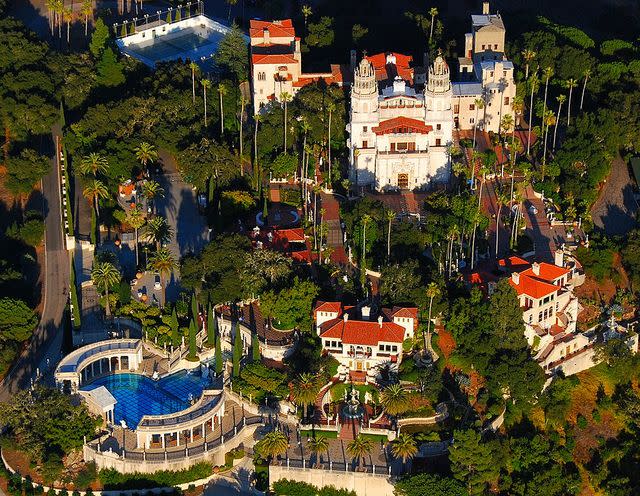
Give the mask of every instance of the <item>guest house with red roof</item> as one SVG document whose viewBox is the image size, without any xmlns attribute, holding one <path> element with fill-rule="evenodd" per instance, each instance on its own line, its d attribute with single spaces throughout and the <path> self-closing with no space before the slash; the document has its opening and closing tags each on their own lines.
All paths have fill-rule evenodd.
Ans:
<svg viewBox="0 0 640 496">
<path fill-rule="evenodd" d="M 591 360 L 585 366 L 580 358 L 580 351 L 588 349 L 592 341 L 590 337 L 576 330 L 577 320 L 581 307 L 577 298 L 573 293 L 574 286 L 581 283 L 582 279 L 576 265 L 566 262 L 563 250 L 558 250 L 555 255 L 555 264 L 531 262 L 516 256 L 499 261 L 499 269 L 510 273 L 509 283 L 516 291 L 523 314 L 525 326 L 525 336 L 538 363 L 549 373 L 556 371 L 555 364 L 564 363 L 565 370 L 578 371 L 593 365 Z M 578 357 L 577 363 L 567 363 L 567 358 Z"/>
<path fill-rule="evenodd" d="M 397 307 L 381 309 L 377 316 L 373 315 L 371 307 L 365 305 L 357 307 L 345 306 L 339 302 L 317 302 L 314 311 L 317 332 L 321 338 L 323 350 L 335 357 L 353 378 L 372 379 L 378 374 L 378 366 L 387 363 L 397 366 L 401 361 L 403 340 L 413 338 L 418 325 L 418 312 L 416 307 Z"/>
<path fill-rule="evenodd" d="M 318 73 L 303 73 L 300 40 L 296 35 L 291 19 L 268 21 L 254 19 L 250 21 L 251 74 L 253 98 L 253 105 L 256 112 L 269 103 L 281 100 L 281 95 L 287 93 L 291 98 L 301 87 L 321 79 L 330 84 L 343 84 L 344 80 L 345 68 L 335 64 L 331 65 L 328 72 Z"/>
</svg>

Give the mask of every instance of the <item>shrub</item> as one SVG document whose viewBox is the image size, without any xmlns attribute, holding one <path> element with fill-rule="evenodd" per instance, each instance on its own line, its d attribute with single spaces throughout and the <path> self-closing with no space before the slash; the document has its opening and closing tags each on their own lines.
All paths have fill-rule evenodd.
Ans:
<svg viewBox="0 0 640 496">
<path fill-rule="evenodd" d="M 282 479 L 273 483 L 273 491 L 276 496 L 356 496 L 356 492 L 343 489 L 338 489 L 333 486 L 328 486 L 321 488 L 315 486 L 304 482 L 298 482 L 285 479 Z"/>
<path fill-rule="evenodd" d="M 201 462 L 187 469 L 178 471 L 160 471 L 152 474 L 138 473 L 123 474 L 113 469 L 107 469 L 99 471 L 99 478 L 105 490 L 144 489 L 156 487 L 169 487 L 190 482 L 208 477 L 212 472 L 212 467 L 209 463 Z"/>
</svg>

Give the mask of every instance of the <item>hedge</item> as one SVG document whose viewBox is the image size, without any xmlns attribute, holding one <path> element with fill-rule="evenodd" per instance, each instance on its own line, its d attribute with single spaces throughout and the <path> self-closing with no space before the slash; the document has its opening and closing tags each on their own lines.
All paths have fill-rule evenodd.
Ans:
<svg viewBox="0 0 640 496">
<path fill-rule="evenodd" d="M 212 468 L 211 464 L 205 462 L 201 462 L 187 469 L 178 471 L 160 471 L 152 474 L 140 473 L 123 474 L 113 469 L 104 469 L 99 472 L 99 478 L 105 490 L 141 489 L 159 487 L 169 487 L 194 481 L 208 477 L 212 474 Z"/>
</svg>

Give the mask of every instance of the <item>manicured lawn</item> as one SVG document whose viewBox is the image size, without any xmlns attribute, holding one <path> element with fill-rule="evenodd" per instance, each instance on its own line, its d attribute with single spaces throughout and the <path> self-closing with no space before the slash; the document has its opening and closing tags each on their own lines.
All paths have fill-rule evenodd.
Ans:
<svg viewBox="0 0 640 496">
<path fill-rule="evenodd" d="M 300 433 L 301 437 L 306 437 L 310 438 L 314 437 L 318 438 L 322 437 L 332 439 L 337 438 L 337 431 L 311 430 L 301 430 Z"/>
</svg>

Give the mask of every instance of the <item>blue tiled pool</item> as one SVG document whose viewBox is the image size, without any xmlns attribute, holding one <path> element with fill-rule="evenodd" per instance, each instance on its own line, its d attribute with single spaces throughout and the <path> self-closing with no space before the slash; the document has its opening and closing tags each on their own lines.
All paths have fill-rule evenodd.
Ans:
<svg viewBox="0 0 640 496">
<path fill-rule="evenodd" d="M 203 390 L 209 383 L 209 379 L 203 379 L 199 373 L 189 373 L 181 371 L 156 381 L 138 374 L 116 374 L 99 378 L 81 389 L 86 390 L 91 390 L 103 385 L 112 394 L 117 401 L 114 412 L 114 417 L 117 424 L 124 418 L 129 428 L 135 429 L 143 415 L 160 415 L 177 412 L 186 408 L 190 405 L 190 399 L 197 400 L 201 395 Z"/>
</svg>

